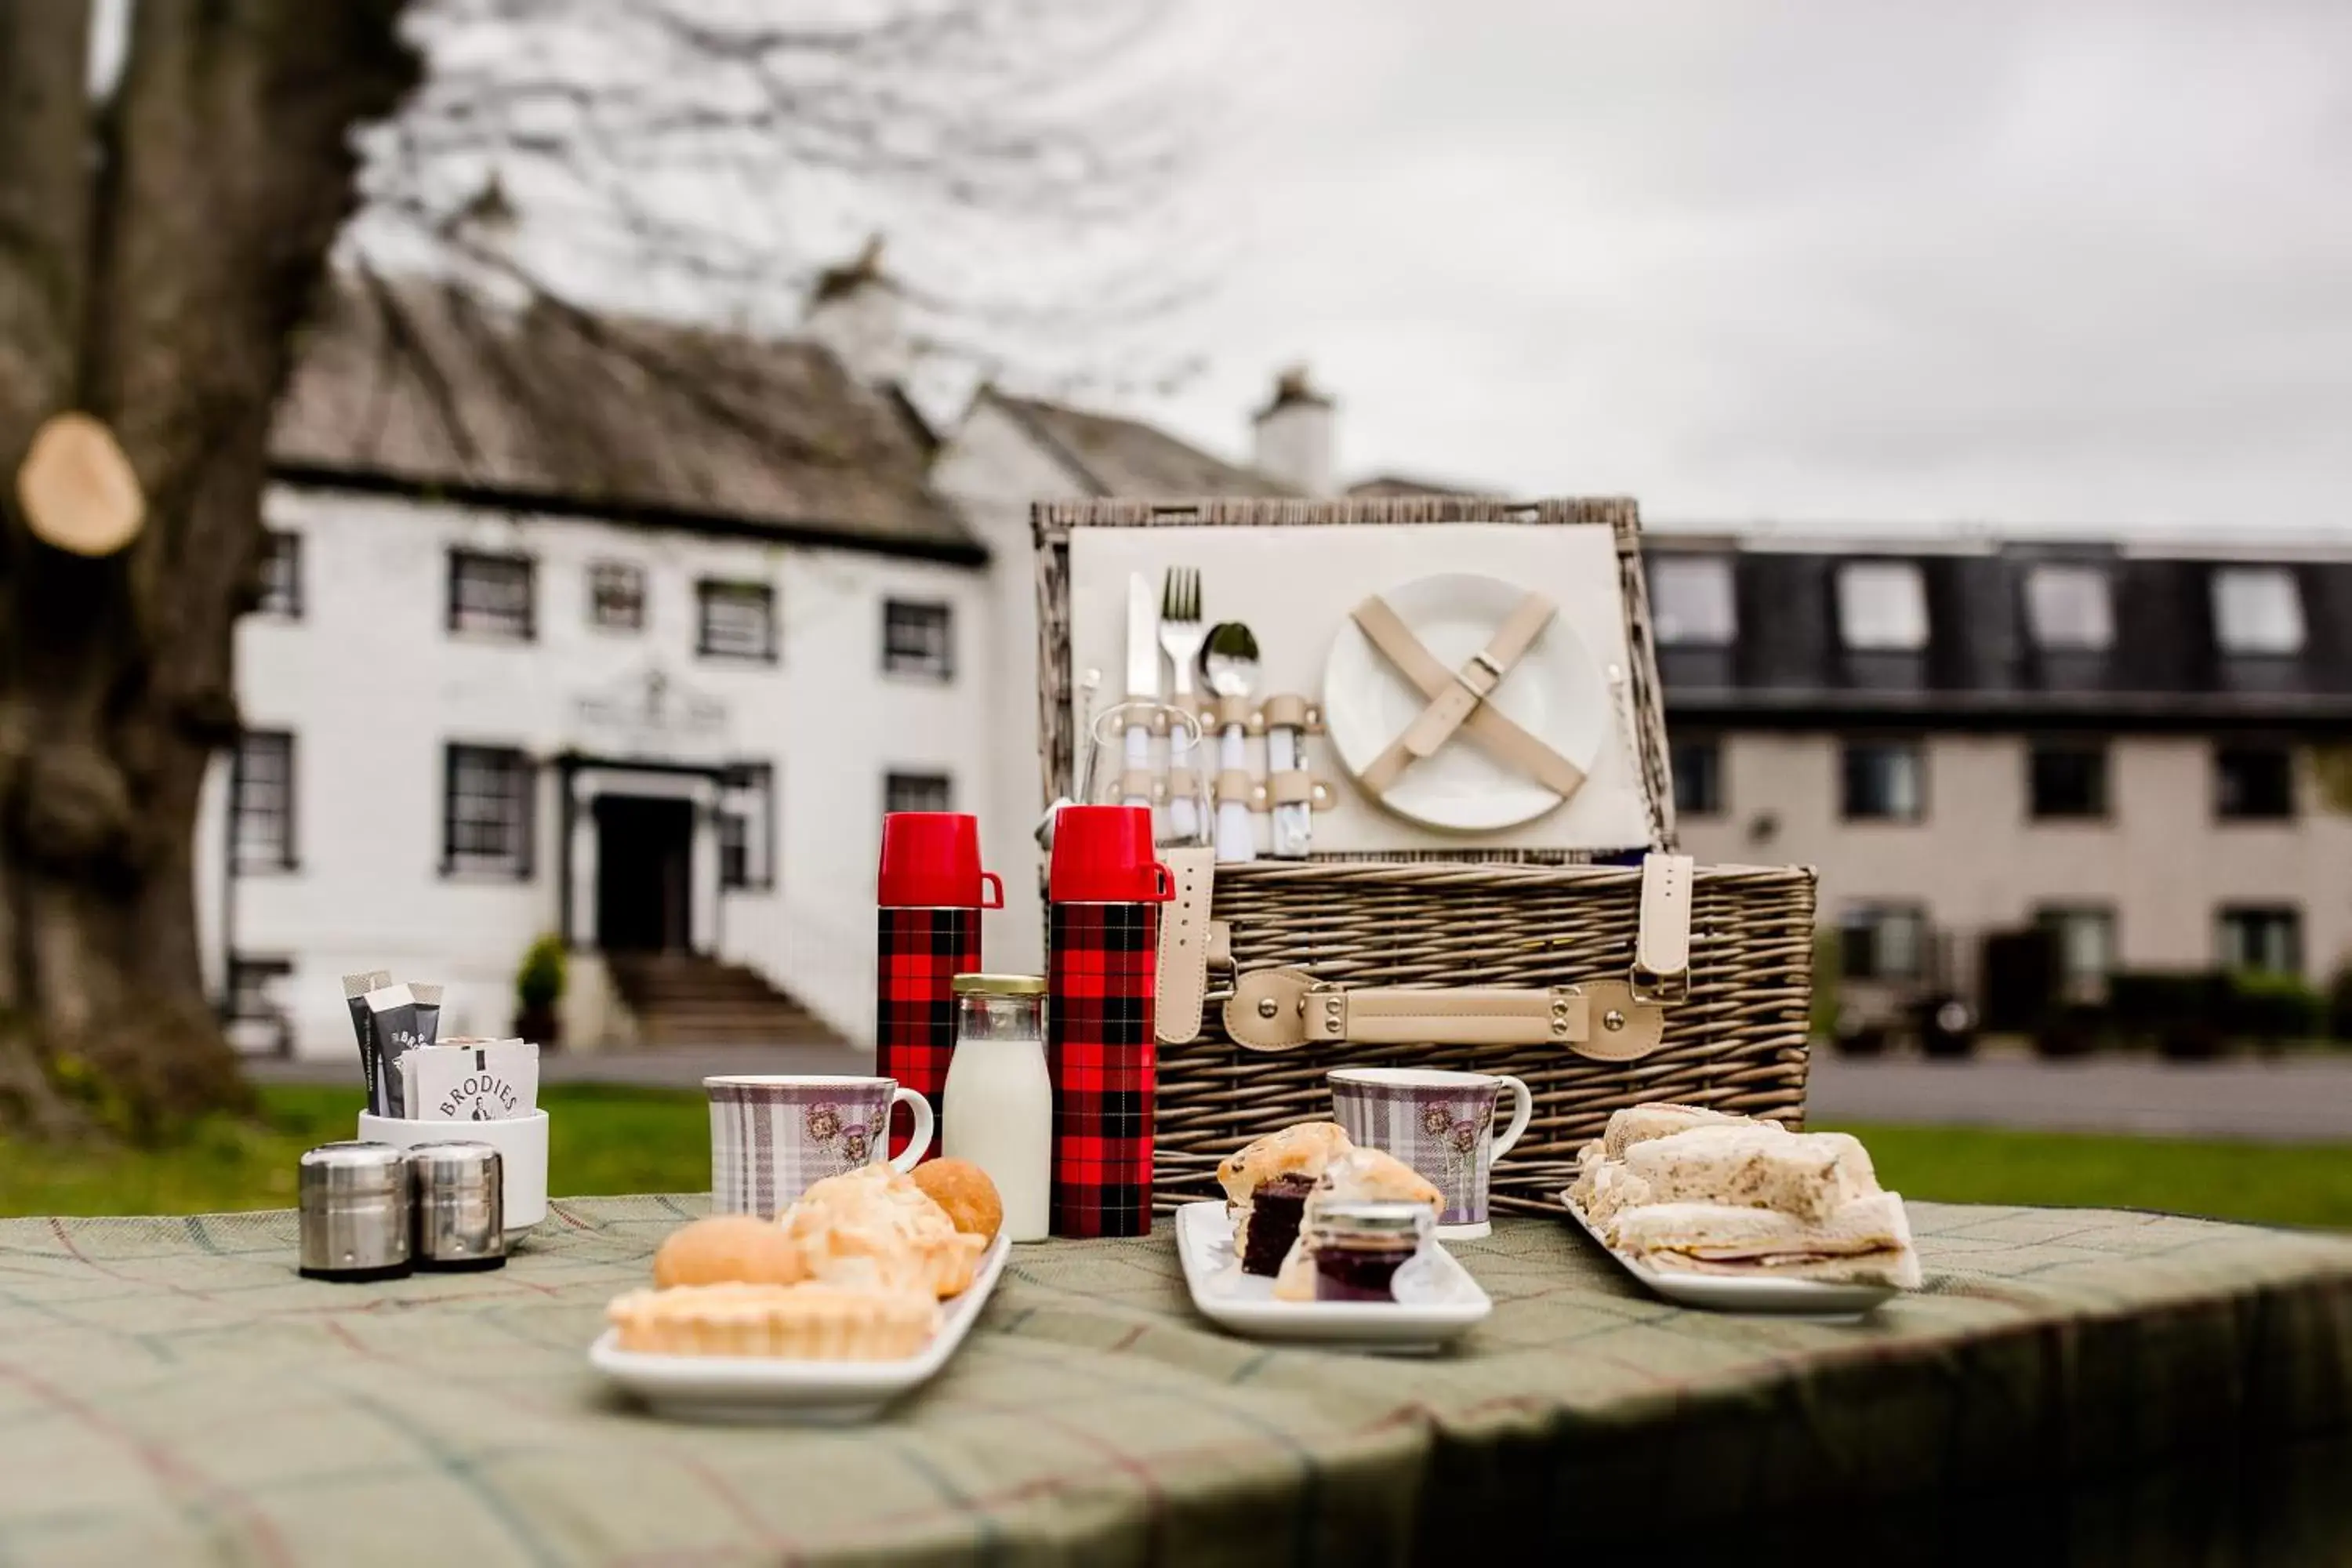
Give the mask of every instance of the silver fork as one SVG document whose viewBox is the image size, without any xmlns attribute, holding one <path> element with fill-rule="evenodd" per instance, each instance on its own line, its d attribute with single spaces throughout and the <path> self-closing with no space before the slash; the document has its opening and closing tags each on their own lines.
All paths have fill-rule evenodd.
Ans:
<svg viewBox="0 0 2352 1568">
<path fill-rule="evenodd" d="M 1178 700 L 1192 695 L 1197 662 L 1207 634 L 1202 616 L 1200 574 L 1196 568 L 1170 567 L 1165 574 L 1160 624 L 1160 644 L 1173 666 L 1173 691 Z M 1202 826 L 1196 818 L 1194 798 L 1189 788 L 1171 788 L 1169 826 L 1174 838 L 1192 843 L 1201 835 Z M 1181 731 L 1171 731 L 1170 759 L 1172 770 L 1181 774 L 1192 765 L 1192 753 Z"/>
</svg>

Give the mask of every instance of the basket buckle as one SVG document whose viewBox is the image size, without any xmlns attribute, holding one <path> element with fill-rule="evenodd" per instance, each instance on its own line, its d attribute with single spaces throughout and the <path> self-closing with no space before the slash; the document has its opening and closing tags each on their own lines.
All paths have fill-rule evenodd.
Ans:
<svg viewBox="0 0 2352 1568">
<path fill-rule="evenodd" d="M 1628 981 L 1634 1001 L 1643 1004 L 1670 1005 L 1687 1001 L 1690 992 L 1690 975 L 1686 968 L 1663 973 L 1649 970 L 1637 963 L 1628 967 Z"/>
</svg>

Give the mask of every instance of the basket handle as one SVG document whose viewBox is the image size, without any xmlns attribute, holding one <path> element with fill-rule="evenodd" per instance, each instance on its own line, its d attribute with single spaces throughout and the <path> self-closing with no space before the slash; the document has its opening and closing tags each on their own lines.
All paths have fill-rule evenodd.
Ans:
<svg viewBox="0 0 2352 1568">
<path fill-rule="evenodd" d="M 1612 1062 L 1634 1061 L 1656 1049 L 1663 1037 L 1664 1007 L 1639 998 L 1627 982 L 1612 981 L 1545 988 L 1354 987 L 1318 981 L 1303 969 L 1276 968 L 1243 974 L 1223 1012 L 1227 1034 L 1239 1046 L 1260 1052 L 1291 1051 L 1309 1043 L 1559 1046 L 1592 1059 Z"/>
</svg>

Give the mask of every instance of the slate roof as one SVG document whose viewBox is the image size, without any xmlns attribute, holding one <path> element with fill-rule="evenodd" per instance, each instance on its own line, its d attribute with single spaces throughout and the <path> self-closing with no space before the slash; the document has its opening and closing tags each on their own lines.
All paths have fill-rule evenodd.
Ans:
<svg viewBox="0 0 2352 1568">
<path fill-rule="evenodd" d="M 2124 552 L 2110 544 L 2005 544 L 1966 552 L 1908 553 L 1899 545 L 1829 550 L 1729 549 L 1724 541 L 1702 550 L 1733 561 L 1737 633 L 1730 647 L 1661 647 L 1657 652 L 1668 713 L 1677 723 L 1799 728 L 1853 724 L 1953 728 L 2266 729 L 2340 731 L 2352 723 L 2352 554 L 2216 558 Z M 1849 650 L 1839 635 L 1835 583 L 1841 563 L 1860 559 L 1916 562 L 1929 614 L 1927 647 L 1916 653 Z M 2221 647 L 2213 625 L 2211 575 L 2221 565 L 2275 564 L 2292 573 L 2301 601 L 2305 646 L 2293 655 L 2235 656 Z M 2058 651 L 2037 647 L 2025 613 L 2026 577 L 2038 562 L 2093 563 L 2107 574 L 2114 637 L 2105 651 Z M 1694 551 L 1652 539 L 1651 557 Z"/>
<path fill-rule="evenodd" d="M 926 451 L 900 405 L 856 382 L 826 350 L 809 342 L 758 340 L 641 319 L 590 315 L 545 300 L 520 311 L 502 310 L 436 281 L 346 275 L 335 280 L 298 346 L 296 368 L 273 428 L 269 456 L 278 475 L 299 481 L 424 490 L 456 500 L 978 562 L 986 552 L 927 481 Z"/>
<path fill-rule="evenodd" d="M 983 394 L 1023 426 L 1095 495 L 1109 498 L 1290 497 L 1301 492 L 1258 470 L 1223 460 L 1143 423 L 1092 413 L 989 389 Z"/>
</svg>

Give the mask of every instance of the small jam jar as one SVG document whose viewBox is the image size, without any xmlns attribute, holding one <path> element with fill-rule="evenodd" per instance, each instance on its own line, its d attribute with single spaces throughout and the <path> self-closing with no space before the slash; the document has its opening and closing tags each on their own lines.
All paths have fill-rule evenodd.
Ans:
<svg viewBox="0 0 2352 1568">
<path fill-rule="evenodd" d="M 1301 1231 L 1316 1273 L 1316 1300 L 1325 1301 L 1393 1301 L 1393 1279 L 1399 1269 L 1421 1253 L 1432 1231 L 1433 1215 L 1427 1205 L 1407 1202 L 1356 1202 L 1323 1205 L 1313 1209 Z"/>
</svg>

